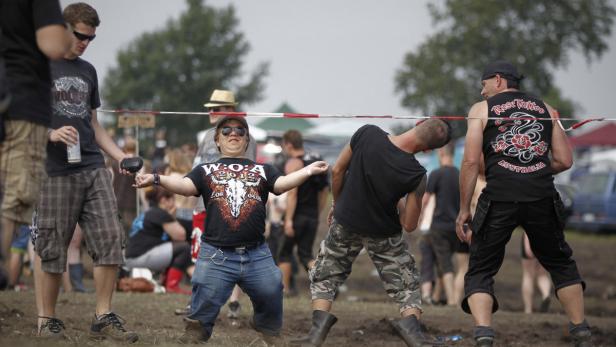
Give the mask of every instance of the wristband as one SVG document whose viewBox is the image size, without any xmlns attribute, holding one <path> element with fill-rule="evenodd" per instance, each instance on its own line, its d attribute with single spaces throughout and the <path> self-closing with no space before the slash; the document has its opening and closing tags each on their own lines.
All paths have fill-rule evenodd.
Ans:
<svg viewBox="0 0 616 347">
<path fill-rule="evenodd" d="M 153 175 L 154 179 L 153 184 L 158 186 L 159 184 L 160 186 L 160 177 L 158 173 L 154 173 Z"/>
</svg>

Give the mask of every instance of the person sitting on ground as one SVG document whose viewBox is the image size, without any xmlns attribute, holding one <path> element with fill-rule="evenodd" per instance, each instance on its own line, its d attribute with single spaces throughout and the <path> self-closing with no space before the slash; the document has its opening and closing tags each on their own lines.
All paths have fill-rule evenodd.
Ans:
<svg viewBox="0 0 616 347">
<path fill-rule="evenodd" d="M 263 236 L 265 229 L 265 205 L 270 191 L 279 194 L 298 186 L 312 176 L 326 171 L 328 166 L 324 161 L 318 161 L 288 175 L 282 177 L 275 168 L 268 164 L 258 164 L 245 157 L 249 141 L 249 127 L 244 117 L 225 117 L 217 125 L 214 139 L 222 156 L 217 161 L 198 165 L 184 178 L 154 174 L 140 174 L 136 176 L 136 186 L 140 188 L 155 185 L 186 196 L 202 196 L 207 213 L 206 223 L 201 240 L 201 246 L 193 278 L 193 291 L 190 314 L 185 318 L 186 330 L 179 342 L 186 343 L 202 343 L 210 338 L 217 316 L 237 283 L 250 298 L 253 306 L 252 326 L 268 341 L 277 340 L 282 326 L 283 289 L 280 270 L 276 266 Z"/>
<path fill-rule="evenodd" d="M 167 292 L 185 294 L 191 293 L 182 289 L 179 285 L 185 273 L 192 275 L 193 266 L 190 257 L 190 246 L 186 239 L 186 231 L 175 217 L 175 194 L 168 190 L 157 187 L 146 194 L 152 205 L 148 211 L 144 213 L 141 228 L 136 224 L 136 230 L 131 230 L 130 236 L 126 252 L 126 268 L 146 268 L 156 273 L 166 272 L 164 283 Z"/>
</svg>

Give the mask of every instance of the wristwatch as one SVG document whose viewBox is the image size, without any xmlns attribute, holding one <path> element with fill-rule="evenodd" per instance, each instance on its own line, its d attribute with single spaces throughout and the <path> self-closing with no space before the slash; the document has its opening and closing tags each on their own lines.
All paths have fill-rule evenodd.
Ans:
<svg viewBox="0 0 616 347">
<path fill-rule="evenodd" d="M 158 186 L 159 184 L 160 186 L 160 177 L 158 173 L 154 173 L 153 176 L 154 177 L 153 184 Z"/>
</svg>

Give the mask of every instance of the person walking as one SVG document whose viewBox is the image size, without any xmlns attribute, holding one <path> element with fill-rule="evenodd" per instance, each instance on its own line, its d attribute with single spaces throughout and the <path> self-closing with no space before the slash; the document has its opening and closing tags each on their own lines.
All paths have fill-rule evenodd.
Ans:
<svg viewBox="0 0 616 347">
<path fill-rule="evenodd" d="M 583 292 L 585 285 L 572 258 L 572 251 L 564 237 L 563 204 L 553 182 L 553 175 L 568 169 L 572 166 L 572 152 L 556 111 L 541 100 L 519 90 L 522 76 L 514 65 L 505 61 L 495 61 L 486 67 L 481 78 L 482 87 L 481 94 L 486 100 L 473 105 L 469 112 L 464 156 L 460 177 L 460 210 L 456 222 L 456 231 L 460 240 L 470 243 L 469 269 L 465 277 L 465 296 L 462 302 L 462 309 L 473 316 L 475 324 L 474 335 L 477 346 L 493 346 L 495 334 L 492 325 L 492 315 L 499 307 L 493 288 L 494 277 L 503 262 L 506 244 L 516 226 L 522 226 L 529 238 L 530 244 L 537 258 L 550 274 L 558 297 L 569 319 L 569 329 L 575 346 L 582 347 L 592 346 L 590 329 L 584 317 Z M 477 203 L 475 214 L 471 220 L 470 205 L 478 174 L 482 152 L 484 157 L 486 185 Z"/>
<path fill-rule="evenodd" d="M 326 173 L 319 175 L 315 175 L 298 187 L 291 190 L 287 193 L 286 208 L 284 218 L 284 234 L 278 255 L 278 265 L 282 272 L 285 294 L 290 295 L 296 294 L 291 291 L 292 264 L 293 252 L 296 245 L 298 257 L 305 270 L 308 271 L 313 265 L 314 259 L 312 250 L 318 227 L 320 214 L 325 204 L 329 191 L 329 182 Z M 296 130 L 289 130 L 283 134 L 282 141 L 283 152 L 287 155 L 288 159 L 285 165 L 285 174 L 289 174 L 305 167 L 311 163 L 321 159 L 316 153 L 309 153 L 304 150 L 303 138 L 300 132 Z"/>
<path fill-rule="evenodd" d="M 88 252 L 93 258 L 96 295 L 96 307 L 89 331 L 90 337 L 96 339 L 110 339 L 132 343 L 137 341 L 139 337 L 136 333 L 126 330 L 123 319 L 111 310 L 111 303 L 119 266 L 123 263 L 123 249 L 126 236 L 119 219 L 117 205 L 112 186 L 112 173 L 106 169 L 101 149 L 112 158 L 119 162 L 128 157 L 114 142 L 97 120 L 96 110 L 100 105 L 96 70 L 91 64 L 80 58 L 95 37 L 100 20 L 95 9 L 84 3 L 74 3 L 65 8 L 63 14 L 65 20 L 72 28 L 72 47 L 62 60 L 51 63 L 52 82 L 53 115 L 48 137 L 46 168 L 49 177 L 44 184 L 37 209 L 33 235 L 35 250 L 40 259 L 42 273 L 34 275 L 42 278 L 42 314 L 39 318 L 40 327 L 39 335 L 44 337 L 65 338 L 64 323 L 57 317 L 55 312 L 61 278 L 67 263 L 67 249 L 78 222 L 82 229 Z M 78 156 L 68 151 L 71 146 L 77 146 Z M 120 169 L 120 174 L 129 174 L 127 170 Z"/>
</svg>

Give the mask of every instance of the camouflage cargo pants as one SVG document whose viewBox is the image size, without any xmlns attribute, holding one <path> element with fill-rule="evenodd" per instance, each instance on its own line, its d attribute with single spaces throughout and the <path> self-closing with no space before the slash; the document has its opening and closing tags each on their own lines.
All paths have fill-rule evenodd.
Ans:
<svg viewBox="0 0 616 347">
<path fill-rule="evenodd" d="M 347 278 L 351 272 L 352 264 L 362 248 L 365 248 L 377 270 L 388 296 L 398 303 L 401 312 L 411 308 L 415 308 L 421 310 L 420 279 L 413 256 L 408 250 L 407 245 L 401 234 L 387 238 L 374 238 L 363 236 L 348 230 L 334 220 L 325 238 L 321 243 L 319 252 L 314 267 L 310 270 L 311 290 L 312 300 L 319 299 L 333 301 L 338 288 Z"/>
</svg>

